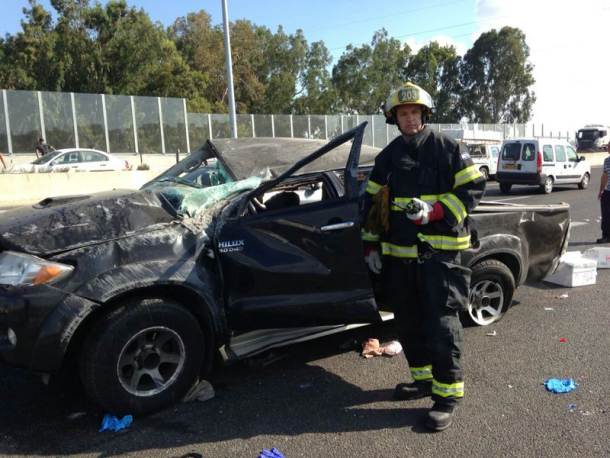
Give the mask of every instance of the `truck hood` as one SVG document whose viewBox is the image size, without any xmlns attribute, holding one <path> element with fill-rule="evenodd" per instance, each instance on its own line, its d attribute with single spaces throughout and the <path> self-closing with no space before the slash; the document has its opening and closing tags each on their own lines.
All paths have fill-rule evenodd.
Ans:
<svg viewBox="0 0 610 458">
<path fill-rule="evenodd" d="M 147 190 L 136 191 L 122 190 L 113 191 L 89 195 L 48 198 L 32 206 L 22 207 L 0 214 L 0 248 L 21 251 L 41 256 L 49 255 L 83 246 L 119 238 L 141 231 L 154 229 L 158 224 L 168 224 L 177 219 L 169 210 L 164 208 L 160 200 L 154 192 Z"/>
</svg>

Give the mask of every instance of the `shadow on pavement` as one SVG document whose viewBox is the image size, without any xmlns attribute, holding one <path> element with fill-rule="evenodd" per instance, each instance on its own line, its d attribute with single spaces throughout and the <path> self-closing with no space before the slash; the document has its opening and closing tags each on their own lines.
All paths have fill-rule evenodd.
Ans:
<svg viewBox="0 0 610 458">
<path fill-rule="evenodd" d="M 216 391 L 216 397 L 206 402 L 183 403 L 153 415 L 135 418 L 131 429 L 120 433 L 98 433 L 103 413 L 87 403 L 82 392 L 73 386 L 56 388 L 43 386 L 37 377 L 20 370 L 0 366 L 0 403 L 3 407 L 0 419 L 0 455 L 47 455 L 89 453 L 110 456 L 146 450 L 163 449 L 261 436 L 285 435 L 294 436 L 306 433 L 336 433 L 409 427 L 415 432 L 425 432 L 420 426 L 427 409 L 392 400 L 393 387 L 385 387 L 388 383 L 380 378 L 378 386 L 386 388 L 367 391 L 316 365 L 308 363 L 346 351 L 339 349 L 362 341 L 362 336 L 380 335 L 383 340 L 391 339 L 391 325 L 381 329 L 346 333 L 293 346 L 277 354 L 282 358 L 267 366 L 265 357 L 221 369 L 211 379 Z"/>
</svg>

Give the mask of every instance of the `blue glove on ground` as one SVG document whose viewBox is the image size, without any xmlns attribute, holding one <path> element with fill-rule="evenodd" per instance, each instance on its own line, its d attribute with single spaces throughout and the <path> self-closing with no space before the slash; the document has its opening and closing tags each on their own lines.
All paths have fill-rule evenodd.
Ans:
<svg viewBox="0 0 610 458">
<path fill-rule="evenodd" d="M 272 450 L 263 449 L 259 456 L 259 458 L 285 458 L 283 454 L 277 449 L 275 448 L 270 449 Z"/>
<path fill-rule="evenodd" d="M 576 384 L 573 379 L 569 378 L 568 379 L 564 379 L 550 378 L 545 381 L 545 386 L 548 391 L 555 393 L 566 393 L 571 391 L 576 388 Z"/>
<path fill-rule="evenodd" d="M 120 419 L 115 416 L 106 413 L 102 421 L 102 425 L 99 432 L 110 431 L 116 432 L 124 429 L 129 427 L 133 423 L 133 418 L 131 415 L 127 415 Z"/>
</svg>

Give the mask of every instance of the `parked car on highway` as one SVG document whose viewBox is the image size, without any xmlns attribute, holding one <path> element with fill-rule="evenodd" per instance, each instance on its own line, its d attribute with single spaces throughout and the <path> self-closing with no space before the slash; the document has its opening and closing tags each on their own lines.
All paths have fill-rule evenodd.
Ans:
<svg viewBox="0 0 610 458">
<path fill-rule="evenodd" d="M 591 173 L 590 165 L 583 156 L 578 156 L 572 146 L 566 140 L 547 138 L 523 138 L 506 140 L 503 143 L 496 178 L 500 185 L 501 192 L 509 193 L 514 184 L 537 186 L 542 193 L 551 193 L 555 185 L 577 184 L 580 189 L 586 189 L 589 185 Z"/>
<path fill-rule="evenodd" d="M 247 357 L 270 348 L 392 318 L 376 276 L 369 273 L 363 259 L 358 204 L 377 149 L 361 145 L 366 122 L 328 142 L 298 139 L 223 139 L 210 141 L 139 190 L 107 192 L 93 195 L 48 198 L 31 207 L 12 210 L 0 215 L 0 360 L 50 375 L 74 361 L 86 393 L 107 412 L 139 414 L 158 410 L 181 399 L 201 374 L 210 371 L 219 354 L 224 360 Z M 462 263 L 472 268 L 472 292 L 465 317 L 482 326 L 496 322 L 510 305 L 514 289 L 527 279 L 539 280 L 555 268 L 566 246 L 570 212 L 567 204 L 526 206 L 483 201 L 472 216 L 480 242 L 462 254 Z M 197 182 L 202 166 L 208 177 Z"/>
<path fill-rule="evenodd" d="M 108 153 L 94 149 L 74 148 L 68 148 L 54 151 L 38 158 L 31 163 L 14 165 L 10 172 L 21 173 L 47 172 L 66 171 L 112 171 L 129 170 L 129 163 Z"/>
</svg>

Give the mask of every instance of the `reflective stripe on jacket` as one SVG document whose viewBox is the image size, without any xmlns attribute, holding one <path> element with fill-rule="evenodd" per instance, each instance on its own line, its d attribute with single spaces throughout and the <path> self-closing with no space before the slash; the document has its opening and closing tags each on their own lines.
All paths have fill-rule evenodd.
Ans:
<svg viewBox="0 0 610 458">
<path fill-rule="evenodd" d="M 470 234 L 467 222 L 468 215 L 479 202 L 484 192 L 485 180 L 466 152 L 461 153 L 457 142 L 443 134 L 434 132 L 426 126 L 423 131 L 417 135 L 415 141 L 408 141 L 402 136 L 397 137 L 379 153 L 365 188 L 363 208 L 366 216 L 371 204 L 371 199 L 383 186 L 388 185 L 390 192 L 390 228 L 388 233 L 382 234 L 363 233 L 363 241 L 370 243 L 380 242 L 383 255 L 405 258 L 417 258 L 417 246 L 426 243 L 437 250 L 462 250 L 470 247 Z M 438 202 L 443 206 L 444 216 L 442 220 L 423 225 L 417 225 L 409 220 L 401 207 L 408 203 L 414 196 L 433 205 Z"/>
</svg>

